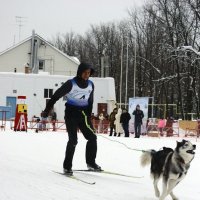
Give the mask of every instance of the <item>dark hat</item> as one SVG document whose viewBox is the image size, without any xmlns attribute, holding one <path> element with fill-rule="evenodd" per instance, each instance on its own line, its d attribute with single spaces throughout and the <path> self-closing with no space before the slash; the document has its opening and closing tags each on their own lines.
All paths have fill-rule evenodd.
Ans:
<svg viewBox="0 0 200 200">
<path fill-rule="evenodd" d="M 78 66 L 77 75 L 78 76 L 80 77 L 85 70 L 90 69 L 91 69 L 91 74 L 90 74 L 91 76 L 94 72 L 93 66 L 91 64 L 87 63 L 82 63 Z"/>
</svg>

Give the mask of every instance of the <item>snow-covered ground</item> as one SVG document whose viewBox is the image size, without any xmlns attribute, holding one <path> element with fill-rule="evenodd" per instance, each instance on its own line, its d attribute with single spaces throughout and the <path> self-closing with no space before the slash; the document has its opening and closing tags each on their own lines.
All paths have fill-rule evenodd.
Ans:
<svg viewBox="0 0 200 200">
<path fill-rule="evenodd" d="M 149 173 L 149 167 L 145 168 L 140 167 L 140 160 L 141 152 L 129 149 L 131 148 L 140 150 L 151 149 L 159 150 L 161 147 L 166 146 L 174 148 L 176 145 L 176 140 L 180 141 L 183 138 L 157 138 L 143 137 L 139 139 L 135 139 L 131 134 L 131 138 L 119 137 L 110 137 L 106 135 L 98 135 L 98 148 L 97 163 L 105 170 L 136 176 L 142 176 L 142 178 L 130 178 L 98 173 L 75 173 L 75 176 L 91 182 L 95 181 L 96 185 L 89 185 L 63 176 L 55 173 L 53 171 L 62 171 L 62 164 L 68 137 L 66 133 L 60 132 L 50 132 L 34 133 L 33 131 L 23 132 L 14 132 L 10 130 L 0 131 L 0 200 L 95 200 L 152 200 L 157 199 L 154 195 L 153 185 Z M 196 154 L 186 178 L 178 185 L 174 191 L 177 196 L 182 200 L 199 200 L 200 192 L 199 186 L 200 184 L 199 174 L 200 166 L 200 151 L 199 149 L 200 139 L 193 138 L 189 138 L 193 143 L 197 145 Z M 86 141 L 80 132 L 79 137 L 79 142 L 76 149 L 73 165 L 74 169 L 86 169 L 85 158 L 85 149 Z M 171 199 L 169 196 L 167 199 Z"/>
</svg>

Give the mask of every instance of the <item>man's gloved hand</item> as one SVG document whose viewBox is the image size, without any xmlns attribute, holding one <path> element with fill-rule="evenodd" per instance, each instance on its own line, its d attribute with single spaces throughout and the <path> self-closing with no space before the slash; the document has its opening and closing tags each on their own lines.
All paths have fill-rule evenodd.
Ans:
<svg viewBox="0 0 200 200">
<path fill-rule="evenodd" d="M 41 115 L 43 118 L 47 118 L 48 116 L 48 112 L 44 110 L 45 111 L 42 111 Z"/>
</svg>

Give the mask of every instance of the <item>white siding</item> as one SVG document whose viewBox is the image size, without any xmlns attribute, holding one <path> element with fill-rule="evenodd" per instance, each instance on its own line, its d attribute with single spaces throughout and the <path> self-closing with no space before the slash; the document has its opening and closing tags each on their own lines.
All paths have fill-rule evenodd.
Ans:
<svg viewBox="0 0 200 200">
<path fill-rule="evenodd" d="M 59 50 L 52 46 L 47 42 L 36 36 L 35 39 L 37 39 L 38 48 L 37 55 L 37 66 L 39 66 L 39 61 L 40 59 L 45 61 L 44 72 L 48 72 L 49 74 L 56 75 L 65 75 L 72 76 L 76 75 L 76 73 L 78 66 L 78 62 L 73 60 L 72 58 L 61 52 Z M 15 67 L 16 68 L 18 73 L 19 72 L 25 72 L 25 64 L 28 63 L 31 65 L 31 38 L 30 38 L 18 45 L 0 54 L 0 72 L 14 72 Z"/>
<path fill-rule="evenodd" d="M 67 58 L 62 54 L 58 51 L 55 50 L 55 49 L 48 45 L 44 46 L 41 46 L 38 51 L 38 59 L 44 59 L 45 61 L 45 71 L 55 75 L 65 75 L 72 76 L 76 75 L 76 73 L 78 66 L 76 63 L 71 60 Z"/>
<path fill-rule="evenodd" d="M 28 114 L 29 121 L 33 115 L 39 116 L 41 112 L 45 107 L 46 103 L 46 99 L 44 97 L 44 89 L 53 89 L 53 93 L 60 87 L 62 82 L 66 82 L 69 79 L 73 78 L 72 76 L 48 75 L 29 74 L 11 73 L 0 73 L 0 89 L 1 93 L 0 98 L 0 106 L 6 106 L 6 96 L 14 96 L 16 97 L 22 95 L 27 96 Z M 116 100 L 115 93 L 115 87 L 113 78 L 90 78 L 94 83 L 95 87 L 93 111 L 96 116 L 97 112 L 97 103 L 108 103 L 108 115 L 113 109 L 111 100 Z M 65 100 L 64 102 L 62 97 L 55 105 L 54 107 L 56 110 L 59 120 L 64 120 Z M 17 93 L 13 93 L 13 90 L 17 90 Z M 55 85 L 58 84 L 58 86 Z M 36 96 L 33 95 L 36 94 Z"/>
<path fill-rule="evenodd" d="M 14 68 L 18 69 L 17 70 L 17 72 L 24 72 L 25 70 L 24 64 L 28 62 L 29 64 L 30 62 L 30 42 L 26 42 L 18 46 L 17 47 L 12 49 L 1 55 L 0 56 L 0 71 L 3 72 L 14 72 Z"/>
</svg>

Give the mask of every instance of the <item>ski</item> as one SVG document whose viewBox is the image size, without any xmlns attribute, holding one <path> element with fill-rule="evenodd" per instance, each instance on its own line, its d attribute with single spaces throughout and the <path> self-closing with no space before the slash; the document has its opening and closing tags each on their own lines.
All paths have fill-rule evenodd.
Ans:
<svg viewBox="0 0 200 200">
<path fill-rule="evenodd" d="M 97 182 L 92 182 L 86 181 L 77 177 L 73 175 L 70 176 L 65 174 L 65 173 L 54 171 L 53 172 L 64 176 L 78 181 L 85 183 L 86 184 L 93 185 Z"/>
<path fill-rule="evenodd" d="M 84 169 L 76 169 L 78 170 L 72 170 L 76 172 L 76 171 L 79 172 L 89 172 L 102 173 L 107 174 L 120 176 L 132 178 L 142 178 L 145 176 L 135 176 L 123 174 L 115 172 L 107 171 L 103 170 L 97 171 L 98 170 L 94 171 L 96 170 Z"/>
</svg>

